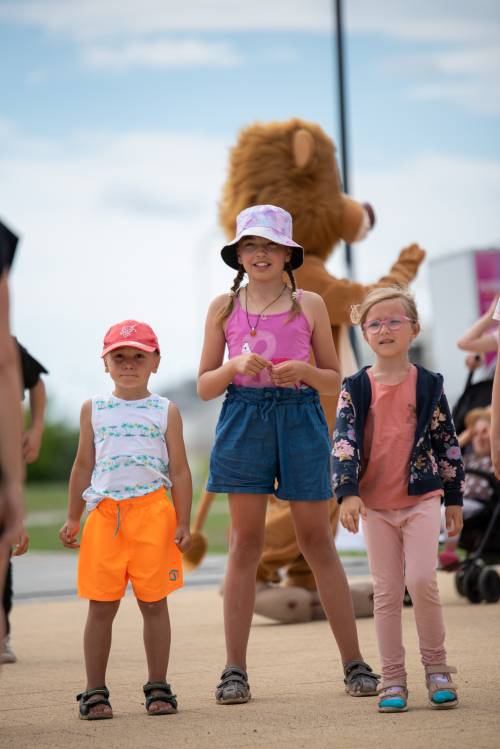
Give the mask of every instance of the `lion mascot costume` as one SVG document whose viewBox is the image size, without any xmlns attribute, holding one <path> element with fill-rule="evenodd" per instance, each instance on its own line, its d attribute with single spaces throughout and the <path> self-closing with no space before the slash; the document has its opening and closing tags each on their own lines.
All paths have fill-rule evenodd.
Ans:
<svg viewBox="0 0 500 749">
<path fill-rule="evenodd" d="M 425 254 L 419 246 L 414 244 L 402 250 L 397 260 L 386 275 L 370 286 L 336 278 L 329 273 L 325 264 L 340 240 L 350 243 L 362 240 L 374 224 L 374 213 L 369 205 L 362 205 L 343 194 L 333 142 L 318 125 L 295 118 L 284 122 L 256 123 L 242 130 L 230 154 L 228 172 L 220 205 L 220 222 L 227 236 L 233 237 L 237 214 L 249 206 L 260 204 L 273 204 L 288 210 L 293 217 L 293 239 L 303 246 L 305 255 L 304 264 L 296 271 L 297 287 L 320 293 L 327 306 L 334 340 L 339 356 L 343 377 L 357 369 L 348 338 L 351 305 L 360 303 L 370 289 L 377 285 L 407 285 L 415 276 Z M 324 618 L 313 575 L 298 546 L 288 503 L 272 498 L 268 507 L 265 542 L 257 576 L 256 612 L 280 621 L 293 622 Z M 371 615 L 373 608 L 370 587 L 350 586 L 357 616 Z M 331 432 L 334 425 L 337 397 L 320 397 Z M 339 513 L 337 502 L 331 499 L 331 527 L 335 534 Z M 285 581 L 281 577 L 281 571 L 285 571 Z"/>
</svg>

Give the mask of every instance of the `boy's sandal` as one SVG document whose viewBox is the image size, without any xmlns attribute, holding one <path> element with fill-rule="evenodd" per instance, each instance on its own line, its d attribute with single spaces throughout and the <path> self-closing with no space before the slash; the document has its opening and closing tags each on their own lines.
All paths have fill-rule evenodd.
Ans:
<svg viewBox="0 0 500 749">
<path fill-rule="evenodd" d="M 250 686 L 249 686 L 247 673 L 239 667 L 233 666 L 228 666 L 222 672 L 220 681 L 217 685 L 215 693 L 216 702 L 219 704 L 239 704 L 248 702 L 251 698 Z"/>
<path fill-rule="evenodd" d="M 344 664 L 344 675 L 345 691 L 350 695 L 355 697 L 362 696 L 374 696 L 378 694 L 379 680 L 380 676 L 373 672 L 372 668 L 366 662 L 354 660 Z"/>
<path fill-rule="evenodd" d="M 173 714 L 177 713 L 178 704 L 176 699 L 176 695 L 172 694 L 170 685 L 166 682 L 148 682 L 142 687 L 146 698 L 145 705 L 147 713 L 152 716 Z M 162 702 L 170 704 L 170 708 L 165 707 L 160 709 L 151 711 L 150 706 L 157 702 Z"/>
<path fill-rule="evenodd" d="M 408 709 L 407 705 L 408 691 L 405 685 L 390 682 L 386 682 L 379 693 L 378 712 L 385 713 L 406 712 Z"/>
<path fill-rule="evenodd" d="M 429 701 L 431 706 L 436 709 L 450 709 L 455 708 L 458 704 L 457 686 L 450 680 L 446 683 L 430 680 L 429 676 L 433 674 L 442 674 L 447 675 L 458 672 L 455 667 L 442 664 L 425 666 L 426 678 L 426 684 L 428 691 Z"/>
<path fill-rule="evenodd" d="M 76 700 L 79 701 L 79 718 L 83 720 L 101 720 L 114 718 L 112 712 L 104 712 L 90 713 L 90 710 L 98 705 L 104 705 L 111 708 L 111 705 L 109 701 L 109 690 L 105 687 L 91 689 L 76 695 Z M 92 698 L 97 695 L 97 699 L 92 699 Z"/>
</svg>

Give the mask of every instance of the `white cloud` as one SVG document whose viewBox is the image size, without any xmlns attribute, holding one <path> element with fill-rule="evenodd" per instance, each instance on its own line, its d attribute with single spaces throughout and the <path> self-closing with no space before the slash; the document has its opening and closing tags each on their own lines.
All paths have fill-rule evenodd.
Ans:
<svg viewBox="0 0 500 749">
<path fill-rule="evenodd" d="M 266 0 L 255 0 L 251 3 L 240 3 L 233 0 L 186 0 L 166 3 L 162 0 L 71 0 L 62 3 L 58 0 L 9 0 L 0 6 L 0 18 L 26 24 L 32 24 L 51 33 L 63 33 L 81 40 L 92 40 L 126 35 L 135 37 L 164 32 L 189 32 L 198 31 L 217 32 L 246 30 L 251 31 L 273 30 L 322 31 L 330 21 L 331 11 L 328 0 L 274 0 L 270 3 Z"/>
<path fill-rule="evenodd" d="M 436 67 L 438 71 L 451 75 L 476 73 L 496 76 L 500 76 L 500 48 L 498 44 L 485 46 L 472 46 L 469 48 L 451 49 L 436 55 Z"/>
<path fill-rule="evenodd" d="M 448 102 L 457 104 L 475 114 L 494 116 L 500 116 L 500 88 L 497 81 L 492 80 L 490 86 L 486 80 L 480 83 L 476 81 L 460 81 L 456 82 L 444 81 L 433 83 L 429 83 L 414 87 L 409 94 L 410 98 L 427 101 Z"/>
<path fill-rule="evenodd" d="M 498 40 L 500 33 L 500 12 L 497 0 L 476 0 L 472 3 L 468 0 L 404 0 L 385 0 L 376 4 L 371 0 L 349 0 L 345 3 L 348 29 L 353 33 L 376 34 L 390 38 L 418 42 L 451 43 L 464 42 L 469 43 Z"/>
<path fill-rule="evenodd" d="M 444 101 L 455 103 L 474 113 L 496 116 L 500 114 L 500 34 L 496 45 L 455 45 L 436 51 L 424 50 L 418 54 L 404 55 L 399 54 L 386 59 L 384 65 L 393 74 L 405 73 L 410 75 L 410 80 L 418 78 L 419 83 L 410 83 L 408 96 L 413 99 Z"/>
<path fill-rule="evenodd" d="M 89 40 L 127 35 L 135 37 L 164 32 L 182 32 L 205 31 L 209 32 L 274 30 L 281 31 L 308 31 L 329 33 L 332 25 L 332 3 L 328 0 L 254 0 L 250 3 L 240 3 L 233 0 L 188 0 L 167 3 L 163 0 L 67 0 L 4 0 L 0 7 L 0 18 L 26 24 L 32 24 L 51 33 L 63 33 L 74 38 Z M 495 0 L 456 0 L 452 3 L 447 0 L 386 0 L 376 3 L 371 0 L 349 0 L 345 3 L 347 27 L 355 33 L 374 33 L 394 38 L 418 41 L 475 41 L 495 38 L 500 28 L 498 4 Z"/>
<path fill-rule="evenodd" d="M 239 65 L 241 58 L 236 52 L 232 45 L 224 42 L 219 43 L 207 42 L 195 39 L 169 39 L 161 40 L 136 41 L 120 45 L 91 45 L 83 47 L 82 56 L 83 62 L 90 67 L 100 69 L 122 70 L 134 67 L 159 68 L 175 68 L 197 66 L 222 67 Z"/>
</svg>

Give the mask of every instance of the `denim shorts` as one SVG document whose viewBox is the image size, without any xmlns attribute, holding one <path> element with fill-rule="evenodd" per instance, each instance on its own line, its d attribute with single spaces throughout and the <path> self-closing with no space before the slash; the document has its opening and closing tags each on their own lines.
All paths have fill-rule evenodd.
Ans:
<svg viewBox="0 0 500 749">
<path fill-rule="evenodd" d="M 327 424 L 317 391 L 310 388 L 297 389 L 272 387 L 266 388 L 236 387 L 230 384 L 219 418 L 210 460 L 210 468 L 207 490 L 217 493 L 272 494 L 283 500 L 326 500 L 332 497 L 330 466 L 331 443 Z"/>
</svg>

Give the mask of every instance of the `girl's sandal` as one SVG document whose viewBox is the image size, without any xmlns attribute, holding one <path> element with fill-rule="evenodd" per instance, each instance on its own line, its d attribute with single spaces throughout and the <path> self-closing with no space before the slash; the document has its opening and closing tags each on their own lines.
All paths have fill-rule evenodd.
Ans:
<svg viewBox="0 0 500 749">
<path fill-rule="evenodd" d="M 170 685 L 166 682 L 148 682 L 142 687 L 146 698 L 145 705 L 148 715 L 152 716 L 176 714 L 178 705 L 176 695 L 172 694 Z M 164 702 L 169 704 L 170 708 L 163 708 L 156 710 L 150 710 L 151 705 L 157 702 Z"/>
<path fill-rule="evenodd" d="M 378 694 L 379 680 L 380 676 L 373 672 L 372 668 L 366 663 L 362 661 L 348 661 L 344 666 L 344 675 L 345 691 L 350 695 L 355 697 L 364 696 L 375 696 Z"/>
<path fill-rule="evenodd" d="M 223 705 L 234 704 L 240 704 L 248 702 L 251 698 L 250 686 L 249 686 L 247 673 L 239 667 L 233 666 L 227 666 L 222 672 L 220 681 L 217 685 L 215 693 L 216 702 Z"/>
<path fill-rule="evenodd" d="M 408 693 L 407 687 L 401 684 L 386 683 L 379 693 L 378 711 L 382 713 L 391 713 L 406 712 L 408 709 L 407 705 Z"/>
<path fill-rule="evenodd" d="M 83 720 L 101 720 L 113 718 L 112 708 L 110 712 L 103 712 L 91 713 L 90 710 L 98 705 L 104 705 L 111 708 L 111 705 L 109 701 L 109 690 L 105 687 L 91 689 L 76 695 L 76 700 L 79 701 L 79 718 Z M 97 699 L 93 699 L 91 698 L 97 695 Z"/>
<path fill-rule="evenodd" d="M 435 709 L 451 709 L 458 706 L 457 686 L 452 681 L 449 675 L 457 672 L 457 668 L 443 664 L 431 665 L 425 667 L 426 677 L 426 684 L 428 691 L 430 705 Z M 447 682 L 442 679 L 436 679 L 431 677 L 439 674 L 447 678 Z"/>
</svg>

